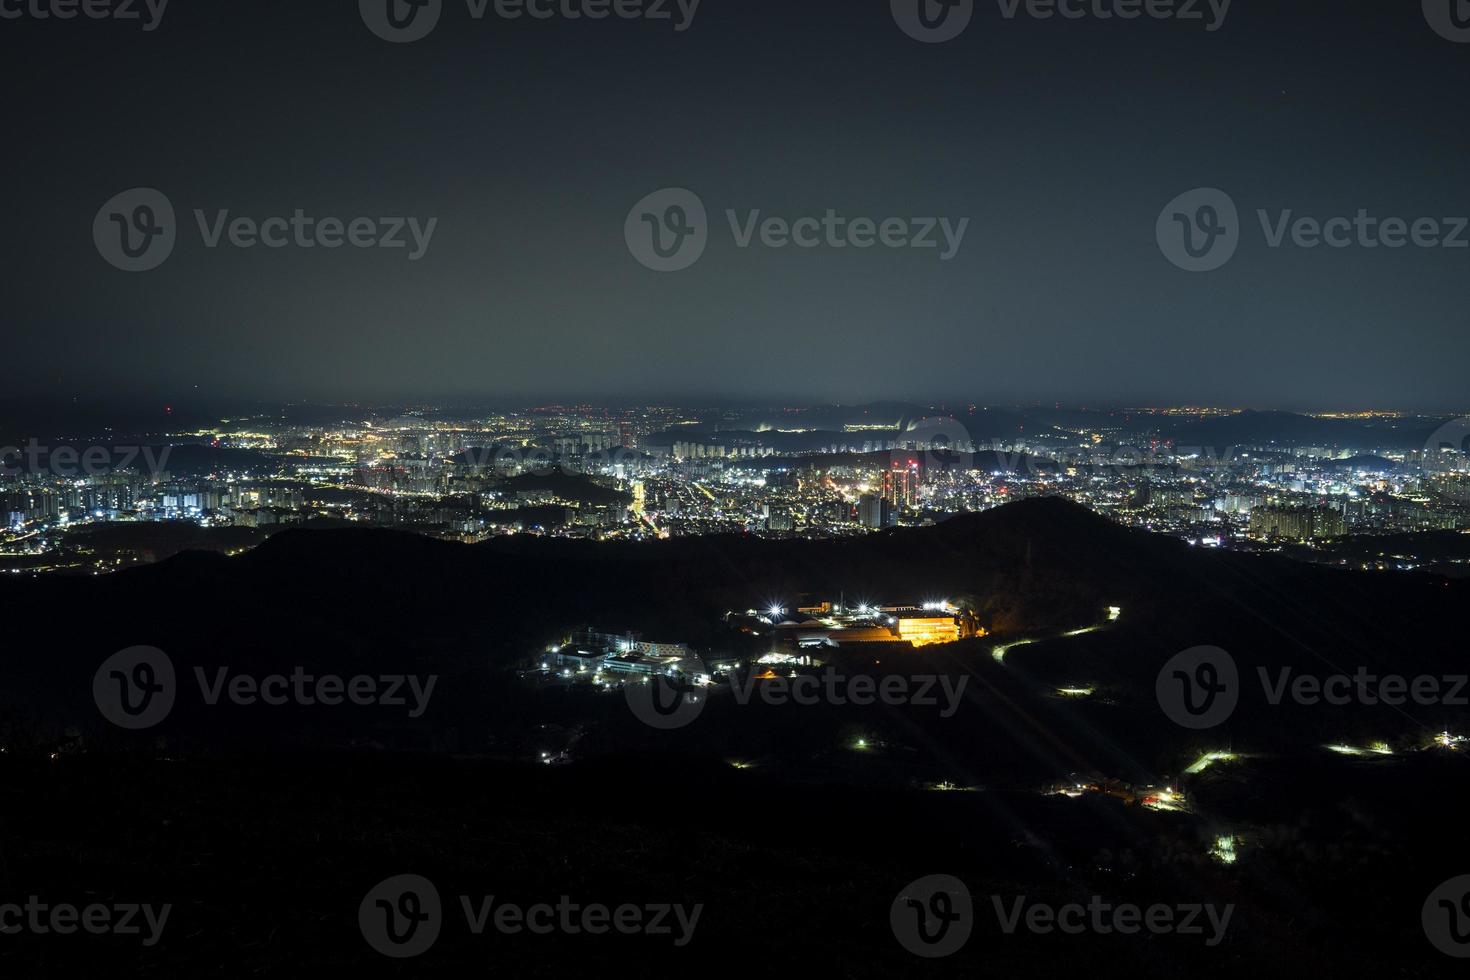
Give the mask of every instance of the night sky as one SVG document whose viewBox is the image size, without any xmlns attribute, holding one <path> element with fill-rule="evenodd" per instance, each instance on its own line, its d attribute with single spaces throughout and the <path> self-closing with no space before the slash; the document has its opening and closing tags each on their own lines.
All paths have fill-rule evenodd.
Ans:
<svg viewBox="0 0 1470 980">
<path fill-rule="evenodd" d="M 1236 0 L 1217 31 L 1203 21 L 1004 18 L 998 0 L 979 0 L 969 29 L 949 43 L 922 44 L 899 30 L 887 0 L 703 0 L 686 31 L 667 20 L 471 19 L 464 0 L 447 0 L 436 30 L 419 42 L 393 45 L 369 32 L 354 0 L 174 0 L 152 32 L 136 21 L 0 19 L 6 229 L 0 245 L 6 395 L 295 399 L 478 399 L 666 401 L 684 397 L 858 402 L 881 398 L 1128 405 L 1174 403 L 1301 409 L 1389 408 L 1464 411 L 1470 347 L 1470 248 L 1269 248 L 1255 212 L 1438 219 L 1469 215 L 1470 46 L 1432 31 L 1418 1 Z M 725 209 L 769 215 L 970 219 L 961 249 L 947 262 L 936 249 L 737 248 Z M 438 219 L 428 250 L 415 262 L 407 249 L 205 248 L 193 209 L 237 215 Z M 1183 272 L 1161 253 L 1154 226 L 1170 199 L 1199 186 L 1224 189 L 1240 208 L 1239 252 L 1217 272 Z M 640 198 L 668 187 L 691 189 L 709 210 L 708 249 L 691 268 L 661 274 L 639 264 L 624 241 L 624 221 Z M 120 272 L 98 254 L 92 226 L 105 201 L 135 186 L 162 190 L 177 211 L 177 244 L 165 263 L 150 272 Z"/>
</svg>

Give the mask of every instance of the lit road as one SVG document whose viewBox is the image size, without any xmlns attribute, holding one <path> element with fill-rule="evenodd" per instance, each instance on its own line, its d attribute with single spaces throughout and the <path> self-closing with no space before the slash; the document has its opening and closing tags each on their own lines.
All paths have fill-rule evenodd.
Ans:
<svg viewBox="0 0 1470 980">
<path fill-rule="evenodd" d="M 1022 639 L 999 645 L 992 648 L 992 655 L 996 662 L 1003 664 L 1006 654 L 1012 649 L 1050 639 L 1073 637 L 1095 632 L 1108 628 L 1117 620 L 1115 616 L 1105 623 L 1069 631 L 1051 636 Z"/>
</svg>

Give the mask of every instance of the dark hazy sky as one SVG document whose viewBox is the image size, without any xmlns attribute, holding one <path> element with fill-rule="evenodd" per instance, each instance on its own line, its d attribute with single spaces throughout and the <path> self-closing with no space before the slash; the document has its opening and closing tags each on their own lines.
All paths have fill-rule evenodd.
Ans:
<svg viewBox="0 0 1470 980">
<path fill-rule="evenodd" d="M 1004 18 L 997 0 L 979 0 L 969 30 L 948 44 L 920 44 L 897 28 L 887 0 L 703 0 L 689 30 L 652 20 L 472 20 L 463 0 L 448 0 L 435 32 L 414 44 L 388 44 L 365 28 L 355 0 L 173 0 L 155 31 L 121 21 L 0 19 L 0 115 L 6 184 L 0 271 L 6 393 L 116 395 L 296 398 L 503 397 L 650 400 L 688 395 L 856 401 L 885 398 L 1136 403 L 1168 401 L 1293 408 L 1400 407 L 1463 410 L 1470 405 L 1470 249 L 1268 248 L 1254 212 L 1440 219 L 1469 214 L 1470 48 L 1431 31 L 1418 1 L 1235 0 L 1219 31 L 1195 21 Z M 205 248 L 192 211 L 252 216 L 438 218 L 427 254 L 411 263 L 404 250 Z M 931 250 L 736 247 L 725 209 L 785 216 L 970 218 L 962 249 L 947 263 Z M 1225 189 L 1241 209 L 1240 251 L 1218 272 L 1181 272 L 1160 253 L 1154 223 L 1172 197 L 1199 186 Z M 168 261 L 149 273 L 123 273 L 103 261 L 93 243 L 93 218 L 111 196 L 133 187 L 157 187 L 178 209 L 179 239 Z M 710 245 L 692 268 L 665 274 L 643 268 L 624 244 L 624 220 L 638 199 L 667 186 L 694 190 L 710 211 Z"/>
</svg>

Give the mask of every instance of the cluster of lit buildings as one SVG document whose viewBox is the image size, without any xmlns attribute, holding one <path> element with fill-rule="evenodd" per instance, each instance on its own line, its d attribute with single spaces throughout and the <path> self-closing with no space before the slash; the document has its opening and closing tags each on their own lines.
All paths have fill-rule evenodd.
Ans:
<svg viewBox="0 0 1470 980">
<path fill-rule="evenodd" d="M 725 672 L 737 665 L 735 661 L 704 662 L 683 642 L 648 641 L 637 632 L 607 633 L 588 628 L 575 631 L 534 658 L 533 671 L 545 677 L 614 686 L 627 679 L 660 676 L 676 677 L 693 684 L 709 683 L 717 673 Z"/>
<path fill-rule="evenodd" d="M 727 409 L 550 407 L 477 415 L 424 411 L 307 426 L 262 418 L 227 420 L 206 431 L 170 434 L 175 443 L 206 446 L 222 461 L 202 472 L 107 472 L 76 479 L 8 472 L 0 476 L 0 553 L 15 539 L 44 550 L 67 530 L 102 522 L 185 520 L 208 526 L 265 527 L 321 519 L 400 527 L 467 542 L 512 532 L 605 540 L 731 534 L 781 538 L 833 538 L 930 523 L 1035 496 L 1065 496 L 1127 525 L 1175 535 L 1202 545 L 1255 548 L 1291 543 L 1313 546 L 1349 535 L 1470 528 L 1470 465 L 1389 449 L 1357 456 L 1333 446 L 1238 446 L 1226 451 L 1177 452 L 1140 430 L 1057 426 L 1020 438 L 976 440 L 954 418 L 846 423 L 832 433 L 795 422 L 753 425 L 748 414 Z"/>
<path fill-rule="evenodd" d="M 847 646 L 860 648 L 872 644 L 899 644 L 916 648 L 987 635 L 974 613 L 947 600 L 937 600 L 914 604 L 872 605 L 825 601 L 792 609 L 779 605 L 727 614 L 726 623 L 738 632 L 756 634 L 766 641 L 768 652 L 753 661 L 769 671 L 775 665 L 818 666 Z M 700 658 L 686 643 L 648 640 L 640 632 L 608 632 L 586 627 L 573 630 L 529 659 L 526 674 L 546 681 L 593 684 L 611 689 L 627 681 L 665 675 L 693 685 L 714 684 L 747 665 L 741 658 L 712 655 Z"/>
<path fill-rule="evenodd" d="M 1250 511 L 1249 530 L 1252 536 L 1266 540 L 1283 539 L 1301 542 L 1312 541 L 1324 541 L 1341 537 L 1347 533 L 1348 522 L 1344 507 L 1320 506 L 1277 507 L 1261 506 Z"/>
<path fill-rule="evenodd" d="M 987 634 L 971 611 L 961 609 L 945 599 L 917 604 L 883 605 L 860 604 L 852 606 L 826 601 L 790 611 L 777 605 L 765 611 L 750 610 L 745 614 L 773 628 L 774 648 L 780 650 L 807 650 L 876 643 L 906 643 L 914 647 L 951 642 Z"/>
</svg>

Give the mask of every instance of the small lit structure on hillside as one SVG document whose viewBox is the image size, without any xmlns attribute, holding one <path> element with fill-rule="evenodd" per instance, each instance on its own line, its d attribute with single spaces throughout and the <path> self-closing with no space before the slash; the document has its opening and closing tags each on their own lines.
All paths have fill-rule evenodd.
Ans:
<svg viewBox="0 0 1470 980">
<path fill-rule="evenodd" d="M 1237 858 L 1236 848 L 1238 840 L 1232 835 L 1224 835 L 1216 838 L 1214 845 L 1209 852 L 1211 857 L 1223 864 L 1232 864 L 1236 862 Z"/>
</svg>

